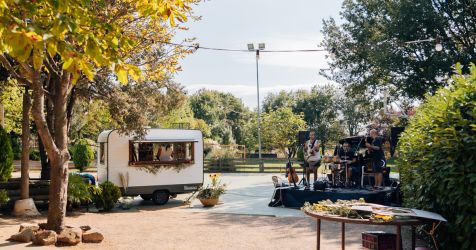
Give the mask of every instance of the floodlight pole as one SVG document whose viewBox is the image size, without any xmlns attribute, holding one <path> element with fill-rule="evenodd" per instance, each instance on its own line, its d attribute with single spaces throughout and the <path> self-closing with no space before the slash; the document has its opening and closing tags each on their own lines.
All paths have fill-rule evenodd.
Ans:
<svg viewBox="0 0 476 250">
<path fill-rule="evenodd" d="M 260 122 L 261 124 L 260 117 L 260 108 L 259 87 L 259 62 L 258 64 L 259 58 L 259 51 L 265 49 L 265 45 L 264 43 L 260 43 L 259 42 L 258 47 L 255 51 L 254 47 L 254 44 L 251 43 L 247 45 L 250 52 L 254 51 L 256 52 L 256 69 L 257 89 L 257 111 L 258 129 L 258 133 L 259 159 L 259 168 L 260 172 L 264 172 L 264 165 L 262 160 L 261 133 L 261 129 Z"/>
<path fill-rule="evenodd" d="M 257 87 L 257 115 L 258 115 L 257 119 L 258 123 L 258 134 L 259 154 L 259 166 L 260 172 L 264 172 L 264 167 L 262 159 L 262 154 L 261 139 L 261 135 L 260 128 L 261 130 L 260 123 L 260 106 L 259 87 L 259 62 L 258 64 L 259 58 L 259 49 L 257 49 L 256 52 L 256 67 Z"/>
</svg>

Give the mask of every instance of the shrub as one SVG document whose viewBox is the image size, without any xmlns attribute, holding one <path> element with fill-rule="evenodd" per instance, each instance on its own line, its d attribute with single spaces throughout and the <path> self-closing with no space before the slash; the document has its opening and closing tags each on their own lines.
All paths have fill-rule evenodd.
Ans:
<svg viewBox="0 0 476 250">
<path fill-rule="evenodd" d="M 40 159 L 40 155 L 39 151 L 35 150 L 31 150 L 29 153 L 29 159 L 33 161 L 39 161 Z"/>
<path fill-rule="evenodd" d="M 4 129 L 0 127 L 0 182 L 5 181 L 6 181 L 11 178 L 11 176 L 13 169 L 13 153 L 10 141 L 10 137 L 9 136 Z"/>
<path fill-rule="evenodd" d="M 448 87 L 438 90 L 434 96 L 427 96 L 425 101 L 415 114 L 399 141 L 398 149 L 400 156 L 397 162 L 400 168 L 404 201 L 406 206 L 432 211 L 440 214 L 449 221 L 437 230 L 437 237 L 442 249 L 476 249 L 476 186 L 476 69 L 473 64 L 470 76 L 457 75 L 453 77 L 453 83 Z"/>
<path fill-rule="evenodd" d="M 96 193 L 93 194 L 93 202 L 98 209 L 102 209 L 101 208 L 105 211 L 109 211 L 113 209 L 114 208 L 116 203 L 121 196 L 122 196 L 119 187 L 112 183 L 112 182 L 107 181 L 99 185 L 100 187 L 100 191 L 96 190 L 92 190 Z"/>
<path fill-rule="evenodd" d="M 68 184 L 68 189 L 67 196 L 68 202 L 72 205 L 77 205 L 82 203 L 83 202 L 90 202 L 91 200 L 91 196 L 88 187 L 89 186 L 81 176 L 76 174 L 71 174 L 69 175 Z"/>
<path fill-rule="evenodd" d="M 10 198 L 9 198 L 6 190 L 4 189 L 0 189 L 0 204 L 9 202 Z"/>
<path fill-rule="evenodd" d="M 18 136 L 14 136 L 16 135 L 10 137 L 10 142 L 11 144 L 14 157 L 14 160 L 20 160 L 21 158 L 21 144 L 19 142 Z"/>
<path fill-rule="evenodd" d="M 94 153 L 91 147 L 86 139 L 80 139 L 74 147 L 72 151 L 73 151 L 73 161 L 75 166 L 82 172 L 84 168 L 88 167 L 93 159 L 94 159 Z"/>
<path fill-rule="evenodd" d="M 233 163 L 235 152 L 233 149 L 214 148 L 208 155 L 209 161 L 209 170 L 226 171 L 235 171 L 236 166 Z"/>
</svg>

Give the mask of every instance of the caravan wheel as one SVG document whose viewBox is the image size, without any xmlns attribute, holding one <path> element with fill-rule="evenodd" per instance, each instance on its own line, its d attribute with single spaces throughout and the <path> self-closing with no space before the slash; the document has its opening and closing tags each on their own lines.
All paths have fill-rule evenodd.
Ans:
<svg viewBox="0 0 476 250">
<path fill-rule="evenodd" d="M 149 201 L 147 200 L 151 200 L 152 196 L 151 194 L 141 194 L 140 197 L 144 200 Z"/>
<path fill-rule="evenodd" d="M 169 192 L 165 190 L 158 190 L 153 193 L 152 198 L 153 202 L 158 205 L 163 205 L 167 203 L 169 199 Z"/>
</svg>

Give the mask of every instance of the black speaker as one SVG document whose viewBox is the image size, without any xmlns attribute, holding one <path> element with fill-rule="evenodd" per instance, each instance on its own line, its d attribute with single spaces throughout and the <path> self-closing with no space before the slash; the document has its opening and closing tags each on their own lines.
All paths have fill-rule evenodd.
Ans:
<svg viewBox="0 0 476 250">
<path fill-rule="evenodd" d="M 309 140 L 309 131 L 299 131 L 297 137 L 297 141 L 299 145 L 301 145 L 305 144 L 306 141 Z"/>
<path fill-rule="evenodd" d="M 325 189 L 327 185 L 327 183 L 326 182 L 317 180 L 313 183 L 313 187 L 315 191 L 325 191 Z"/>
</svg>

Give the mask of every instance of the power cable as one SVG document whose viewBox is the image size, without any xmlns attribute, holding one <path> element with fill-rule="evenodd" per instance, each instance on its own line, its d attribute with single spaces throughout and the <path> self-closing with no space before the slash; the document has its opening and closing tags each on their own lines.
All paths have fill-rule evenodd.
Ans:
<svg viewBox="0 0 476 250">
<path fill-rule="evenodd" d="M 161 41 L 160 43 L 166 44 L 179 47 L 191 48 L 197 50 L 201 49 L 206 50 L 218 51 L 235 52 L 255 52 L 256 50 L 235 49 L 223 48 L 210 47 L 200 46 L 199 44 L 193 45 L 187 45 L 169 42 L 165 42 Z M 261 54 L 262 53 L 285 53 L 304 52 L 320 52 L 329 51 L 325 49 L 297 49 L 295 50 L 259 50 Z"/>
</svg>

